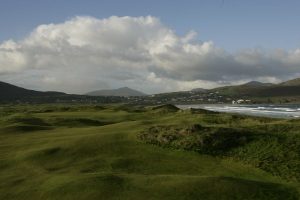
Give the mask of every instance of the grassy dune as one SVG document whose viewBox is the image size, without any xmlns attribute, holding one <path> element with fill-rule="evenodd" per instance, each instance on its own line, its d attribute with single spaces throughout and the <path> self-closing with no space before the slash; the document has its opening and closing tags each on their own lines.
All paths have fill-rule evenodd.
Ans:
<svg viewBox="0 0 300 200">
<path fill-rule="evenodd" d="M 265 145 L 264 140 L 253 140 L 242 145 L 235 146 L 224 154 L 214 154 L 199 152 L 192 149 L 169 145 L 152 145 L 139 137 L 141 133 L 146 133 L 149 128 L 157 126 L 184 127 L 195 124 L 200 124 L 204 127 L 211 127 L 212 131 L 218 127 L 228 127 L 247 128 L 251 133 L 257 130 L 271 131 L 273 135 L 280 135 L 287 130 L 297 137 L 297 131 L 298 121 L 271 120 L 262 118 L 238 117 L 227 114 L 202 113 L 197 111 L 189 112 L 178 111 L 170 106 L 155 108 L 143 108 L 120 105 L 96 106 L 86 106 L 46 105 L 24 106 L 1 106 L 0 114 L 0 199 L 129 199 L 244 199 L 299 199 L 299 181 L 297 177 L 297 171 L 289 170 L 295 174 L 290 174 L 288 168 L 283 175 L 259 166 L 255 166 L 253 160 L 260 159 L 260 153 L 252 159 L 254 146 L 259 149 L 267 156 L 270 151 Z M 281 141 L 276 143 L 272 140 L 273 149 L 280 149 Z"/>
</svg>

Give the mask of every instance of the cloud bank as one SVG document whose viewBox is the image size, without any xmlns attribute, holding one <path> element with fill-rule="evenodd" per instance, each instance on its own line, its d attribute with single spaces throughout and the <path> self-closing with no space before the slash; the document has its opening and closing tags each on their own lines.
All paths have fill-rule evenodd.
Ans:
<svg viewBox="0 0 300 200">
<path fill-rule="evenodd" d="M 230 53 L 223 49 L 218 47 L 211 41 L 200 41 L 195 32 L 191 31 L 183 36 L 177 34 L 157 18 L 152 16 L 142 17 L 121 17 L 113 16 L 105 19 L 101 19 L 85 16 L 70 19 L 60 24 L 54 24 L 40 25 L 27 36 L 19 41 L 10 40 L 0 43 L 0 79 L 25 86 L 43 90 L 57 90 L 75 93 L 82 93 L 97 89 L 113 88 L 128 86 L 150 93 L 179 90 L 186 90 L 198 87 L 209 88 L 227 84 L 241 83 L 250 80 L 268 81 L 275 82 L 300 75 L 300 49 L 289 51 L 282 50 L 244 49 L 234 53 Z"/>
</svg>

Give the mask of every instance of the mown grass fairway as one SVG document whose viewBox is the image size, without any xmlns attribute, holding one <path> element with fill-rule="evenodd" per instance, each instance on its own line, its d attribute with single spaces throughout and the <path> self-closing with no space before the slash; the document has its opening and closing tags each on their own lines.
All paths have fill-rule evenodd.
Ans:
<svg viewBox="0 0 300 200">
<path fill-rule="evenodd" d="M 298 121 L 288 122 L 281 120 L 269 120 L 245 117 L 241 119 L 233 120 L 230 114 L 222 114 L 214 117 L 205 113 L 184 112 L 175 110 L 168 106 L 157 109 L 132 107 L 120 105 L 100 106 L 30 105 L 32 106 L 2 106 L 0 112 L 0 199 L 98 199 L 201 199 L 205 200 L 214 199 L 268 199 L 299 199 L 299 183 L 297 178 L 286 178 L 286 176 L 273 176 L 271 172 L 264 171 L 241 159 L 234 159 L 229 156 L 214 156 L 173 148 L 165 148 L 155 145 L 148 144 L 138 138 L 139 134 L 150 127 L 159 125 L 163 126 L 170 125 L 183 126 L 188 124 L 201 123 L 208 126 L 222 126 L 232 120 L 231 126 L 244 126 L 253 127 L 264 124 L 270 126 L 282 123 L 294 124 L 292 128 L 300 124 Z M 240 155 L 248 156 L 247 152 L 251 152 L 251 148 L 246 146 L 247 151 Z"/>
</svg>

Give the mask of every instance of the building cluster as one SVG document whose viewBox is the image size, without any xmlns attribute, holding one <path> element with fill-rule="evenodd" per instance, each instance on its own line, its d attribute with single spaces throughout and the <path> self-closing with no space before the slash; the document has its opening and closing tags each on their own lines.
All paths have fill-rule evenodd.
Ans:
<svg viewBox="0 0 300 200">
<path fill-rule="evenodd" d="M 237 103 L 241 104 L 244 103 L 249 103 L 249 100 L 241 100 L 243 99 L 234 100 L 233 98 L 219 94 L 219 92 L 198 92 L 191 91 L 187 92 L 174 93 L 156 94 L 147 96 L 135 97 L 127 97 L 128 102 L 131 102 L 141 104 L 162 104 L 166 103 L 177 104 L 206 104 L 204 103 L 210 104 L 214 104 Z"/>
<path fill-rule="evenodd" d="M 232 104 L 250 104 L 251 102 L 251 100 L 245 99 L 247 100 L 241 99 L 237 99 L 239 100 L 232 100 Z"/>
</svg>

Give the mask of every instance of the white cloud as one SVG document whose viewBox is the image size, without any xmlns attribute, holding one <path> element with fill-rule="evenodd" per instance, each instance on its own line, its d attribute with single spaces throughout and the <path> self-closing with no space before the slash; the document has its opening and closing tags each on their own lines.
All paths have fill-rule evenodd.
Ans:
<svg viewBox="0 0 300 200">
<path fill-rule="evenodd" d="M 276 82 L 296 75 L 300 73 L 300 49 L 289 51 L 279 49 L 272 51 L 267 51 L 260 49 L 245 49 L 233 54 L 227 52 L 223 49 L 219 48 L 211 41 L 198 42 L 196 32 L 192 31 L 181 37 L 155 17 L 118 17 L 114 16 L 104 19 L 100 19 L 87 17 L 76 17 L 60 24 L 40 25 L 26 37 L 19 41 L 8 40 L 0 44 L 0 79 L 18 83 L 22 78 L 22 85 L 30 85 L 35 84 L 36 89 L 49 90 L 59 90 L 80 93 L 95 89 L 121 87 L 125 85 L 151 93 L 156 92 L 191 89 L 197 87 L 213 87 L 226 84 L 237 83 L 249 80 L 272 81 Z"/>
</svg>

